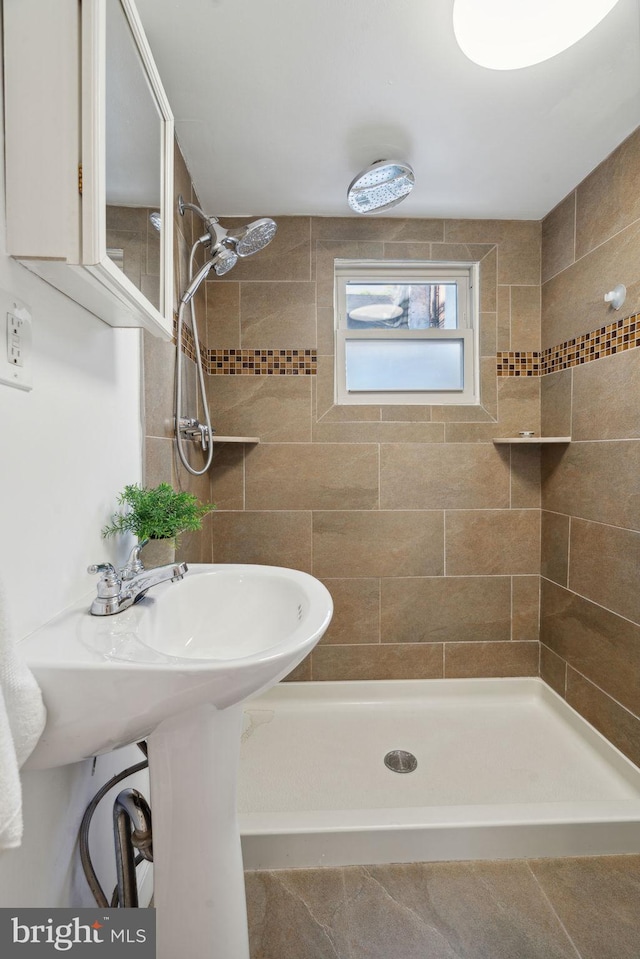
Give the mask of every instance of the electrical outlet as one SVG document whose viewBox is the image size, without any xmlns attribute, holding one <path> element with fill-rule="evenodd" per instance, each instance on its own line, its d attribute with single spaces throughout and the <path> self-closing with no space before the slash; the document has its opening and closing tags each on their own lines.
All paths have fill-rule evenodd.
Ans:
<svg viewBox="0 0 640 959">
<path fill-rule="evenodd" d="M 32 375 L 32 321 L 30 309 L 25 303 L 4 290 L 0 290 L 0 383 L 9 386 L 28 391 L 33 388 Z"/>
</svg>

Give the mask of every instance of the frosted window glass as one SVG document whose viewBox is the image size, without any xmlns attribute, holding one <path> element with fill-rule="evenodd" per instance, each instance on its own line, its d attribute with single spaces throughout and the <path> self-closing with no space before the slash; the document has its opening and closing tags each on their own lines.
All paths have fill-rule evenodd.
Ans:
<svg viewBox="0 0 640 959">
<path fill-rule="evenodd" d="M 346 339 L 346 383 L 348 391 L 381 391 L 462 390 L 464 386 L 464 342 L 460 339 L 363 339 Z"/>
</svg>

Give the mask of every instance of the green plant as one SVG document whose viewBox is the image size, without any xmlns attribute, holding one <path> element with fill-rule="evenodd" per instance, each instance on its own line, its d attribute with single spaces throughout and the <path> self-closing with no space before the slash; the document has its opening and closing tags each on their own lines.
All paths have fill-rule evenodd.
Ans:
<svg viewBox="0 0 640 959">
<path fill-rule="evenodd" d="M 113 515 L 111 523 L 102 530 L 103 537 L 129 532 L 134 533 L 140 541 L 148 539 L 171 539 L 185 531 L 200 530 L 203 516 L 215 508 L 215 504 L 202 504 L 193 493 L 177 492 L 167 483 L 162 483 L 154 488 L 144 488 L 135 484 L 126 486 L 118 498 L 119 504 L 128 507 L 124 511 Z"/>
</svg>

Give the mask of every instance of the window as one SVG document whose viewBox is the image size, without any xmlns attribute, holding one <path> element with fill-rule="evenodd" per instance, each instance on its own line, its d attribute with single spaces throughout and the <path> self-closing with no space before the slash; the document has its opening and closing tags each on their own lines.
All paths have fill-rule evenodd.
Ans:
<svg viewBox="0 0 640 959">
<path fill-rule="evenodd" d="M 474 404 L 479 403 L 479 387 L 476 309 L 477 265 L 428 262 L 335 260 L 336 363 L 336 403 L 341 404 Z"/>
</svg>

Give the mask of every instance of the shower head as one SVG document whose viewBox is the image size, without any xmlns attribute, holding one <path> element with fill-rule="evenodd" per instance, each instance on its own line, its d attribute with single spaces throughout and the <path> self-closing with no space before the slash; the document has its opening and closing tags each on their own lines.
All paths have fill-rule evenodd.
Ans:
<svg viewBox="0 0 640 959">
<path fill-rule="evenodd" d="M 217 275 L 222 275 L 232 269 L 239 257 L 243 258 L 259 252 L 272 240 L 277 230 L 277 224 L 270 218 L 260 218 L 232 232 L 222 227 L 217 217 L 205 214 L 197 205 L 185 202 L 180 195 L 178 201 L 178 210 L 182 216 L 187 209 L 195 213 L 203 220 L 210 238 L 212 256 L 216 262 L 215 271 Z"/>
<path fill-rule="evenodd" d="M 407 162 L 380 160 L 375 162 L 356 176 L 349 186 L 347 196 L 348 203 L 351 209 L 360 214 L 369 214 L 389 210 L 402 201 L 412 191 L 415 181 L 414 171 Z"/>
<path fill-rule="evenodd" d="M 241 229 L 233 238 L 235 241 L 235 249 L 239 257 L 246 257 L 255 254 L 267 246 L 274 236 L 277 230 L 277 225 L 273 219 L 264 217 L 256 220 Z"/>
<path fill-rule="evenodd" d="M 238 258 L 237 254 L 233 251 L 225 248 L 221 248 L 212 255 L 191 281 L 189 285 L 181 297 L 181 301 L 186 304 L 192 299 L 201 284 L 206 278 L 212 269 L 218 276 L 222 276 L 231 270 L 237 262 Z"/>
<path fill-rule="evenodd" d="M 237 264 L 238 256 L 235 251 L 226 248 L 222 248 L 212 257 L 213 261 L 213 268 L 216 275 L 221 276 L 230 271 Z"/>
</svg>

